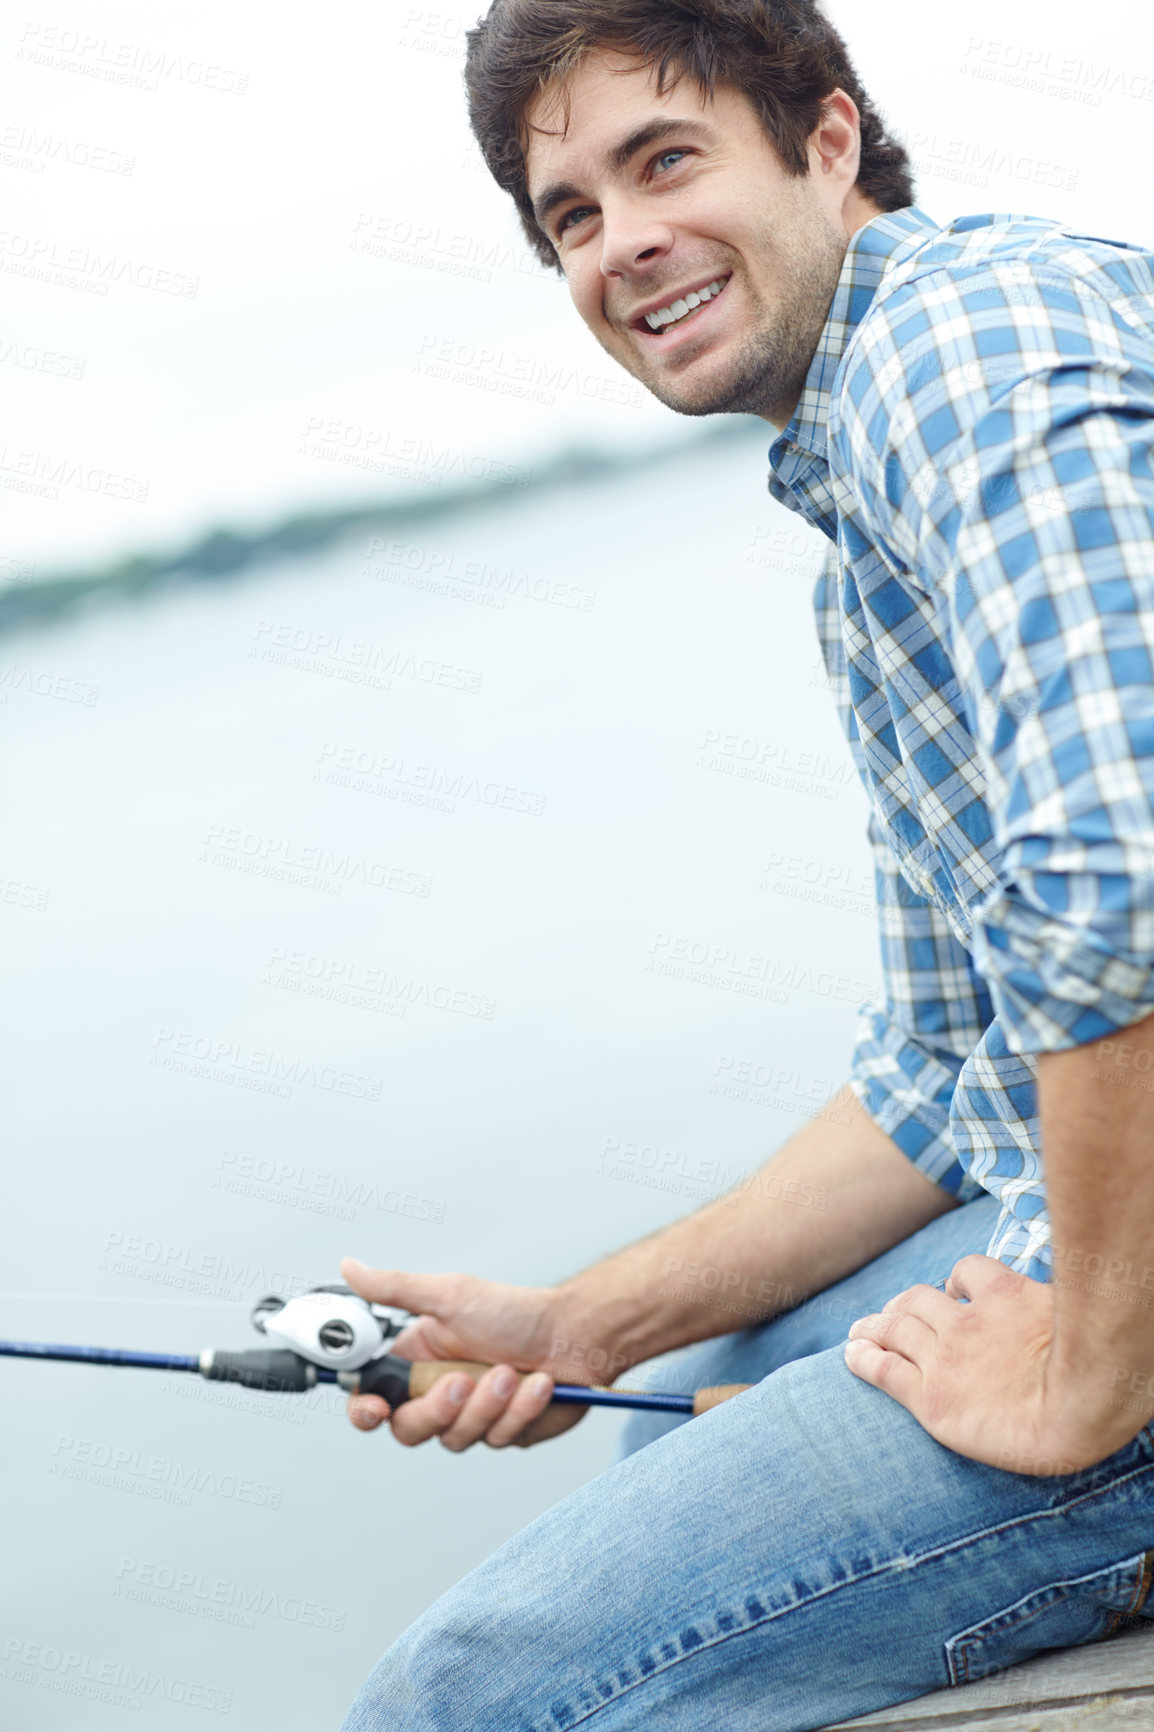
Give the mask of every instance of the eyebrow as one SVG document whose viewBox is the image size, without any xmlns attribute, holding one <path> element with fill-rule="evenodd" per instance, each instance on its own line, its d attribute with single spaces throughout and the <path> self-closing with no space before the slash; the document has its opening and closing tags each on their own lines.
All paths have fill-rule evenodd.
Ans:
<svg viewBox="0 0 1154 1732">
<path fill-rule="evenodd" d="M 635 129 L 605 154 L 604 167 L 611 176 L 624 170 L 638 151 L 675 135 L 699 139 L 707 137 L 707 129 L 697 121 L 666 118 L 651 121 Z M 548 217 L 557 206 L 571 199 L 583 196 L 575 183 L 564 181 L 551 184 L 532 204 L 537 223 L 544 229 Z"/>
</svg>

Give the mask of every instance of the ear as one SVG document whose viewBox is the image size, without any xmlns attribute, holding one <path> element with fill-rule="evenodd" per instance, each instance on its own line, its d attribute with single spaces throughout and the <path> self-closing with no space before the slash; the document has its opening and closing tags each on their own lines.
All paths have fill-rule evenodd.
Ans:
<svg viewBox="0 0 1154 1732">
<path fill-rule="evenodd" d="M 860 160 L 860 117 L 855 102 L 838 87 L 824 100 L 821 120 L 807 141 L 811 172 L 818 179 L 831 178 L 834 184 L 850 189 L 856 182 Z"/>
</svg>

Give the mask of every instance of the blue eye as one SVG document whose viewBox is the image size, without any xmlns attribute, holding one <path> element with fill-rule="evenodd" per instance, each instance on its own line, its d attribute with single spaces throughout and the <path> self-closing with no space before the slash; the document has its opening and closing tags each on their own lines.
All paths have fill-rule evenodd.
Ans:
<svg viewBox="0 0 1154 1732">
<path fill-rule="evenodd" d="M 557 225 L 557 232 L 560 237 L 575 220 L 589 214 L 593 207 L 575 207 L 563 215 Z"/>
<path fill-rule="evenodd" d="M 687 153 L 682 147 L 675 147 L 661 153 L 654 160 L 655 166 L 659 166 L 667 162 L 670 158 L 679 159 L 684 157 Z"/>
</svg>

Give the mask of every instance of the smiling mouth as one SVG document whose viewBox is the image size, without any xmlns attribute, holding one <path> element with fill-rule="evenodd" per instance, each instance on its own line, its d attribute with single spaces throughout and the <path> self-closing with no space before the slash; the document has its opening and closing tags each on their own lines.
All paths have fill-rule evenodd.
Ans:
<svg viewBox="0 0 1154 1732">
<path fill-rule="evenodd" d="M 635 322 L 635 329 L 654 334 L 660 334 L 689 320 L 704 306 L 708 304 L 722 293 L 730 279 L 730 275 L 723 275 L 700 288 L 674 300 L 666 306 L 645 314 Z"/>
</svg>

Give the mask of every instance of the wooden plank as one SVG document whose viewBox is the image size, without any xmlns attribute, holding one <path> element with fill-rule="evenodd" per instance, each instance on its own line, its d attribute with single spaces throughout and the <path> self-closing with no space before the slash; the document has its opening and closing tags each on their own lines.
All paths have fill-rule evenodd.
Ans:
<svg viewBox="0 0 1154 1732">
<path fill-rule="evenodd" d="M 921 1698 L 825 1728 L 825 1732 L 842 1732 L 846 1728 L 869 1728 L 873 1732 L 951 1732 L 990 1727 L 990 1732 L 1093 1732 L 1150 1732 L 1154 1727 L 1154 1627 L 1148 1625 L 1129 1628 L 1106 1640 L 1041 1655 L 975 1683 L 937 1691 Z"/>
<path fill-rule="evenodd" d="M 981 1728 L 988 1728 L 990 1732 L 1148 1732 L 1154 1724 L 1154 1710 L 1147 1702 L 1137 1703 L 1109 1697 L 1091 1699 L 1086 1705 L 1012 1712 L 1008 1718 L 998 1717 L 995 1721 L 981 1716 L 963 1723 L 968 1732 L 981 1732 Z"/>
</svg>

